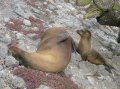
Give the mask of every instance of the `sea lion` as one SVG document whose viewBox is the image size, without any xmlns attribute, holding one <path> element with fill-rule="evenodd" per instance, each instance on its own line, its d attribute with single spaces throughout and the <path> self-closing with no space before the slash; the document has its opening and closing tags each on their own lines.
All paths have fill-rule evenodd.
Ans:
<svg viewBox="0 0 120 89">
<path fill-rule="evenodd" d="M 91 32 L 88 30 L 79 30 L 75 31 L 80 35 L 81 38 L 79 42 L 78 49 L 79 54 L 81 55 L 82 59 L 86 61 L 86 60 L 94 64 L 99 65 L 104 65 L 106 70 L 111 73 L 111 70 L 109 69 L 114 69 L 111 65 L 107 63 L 102 55 L 99 54 L 101 53 L 99 53 L 94 49 L 91 47 Z"/>
<path fill-rule="evenodd" d="M 59 27 L 55 27 L 57 28 L 50 28 L 44 32 L 44 34 L 42 35 L 40 43 L 36 52 L 34 52 L 30 53 L 23 50 L 17 47 L 13 46 L 10 47 L 9 50 L 15 58 L 17 57 L 21 58 L 18 60 L 20 61 L 27 67 L 28 67 L 39 70 L 47 72 L 60 72 L 67 66 L 69 62 L 71 57 L 71 53 L 73 49 L 74 45 L 74 44 L 73 40 L 69 34 L 65 29 L 66 28 Z"/>
</svg>

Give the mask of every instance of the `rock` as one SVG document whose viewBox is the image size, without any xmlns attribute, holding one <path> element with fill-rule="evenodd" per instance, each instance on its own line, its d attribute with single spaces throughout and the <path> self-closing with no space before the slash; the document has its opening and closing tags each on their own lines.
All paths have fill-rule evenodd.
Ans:
<svg viewBox="0 0 120 89">
<path fill-rule="evenodd" d="M 37 27 L 33 27 L 32 30 L 37 31 L 40 29 Z"/>
<path fill-rule="evenodd" d="M 13 73 L 12 75 L 10 71 L 5 69 L 5 70 L 0 71 L 0 89 L 19 89 L 17 88 L 21 89 L 25 89 L 25 83 L 23 79 L 19 77 L 15 76 L 13 76 Z"/>
<path fill-rule="evenodd" d="M 4 25 L 0 24 L 0 29 L 6 28 L 4 26 Z"/>
<path fill-rule="evenodd" d="M 33 33 L 35 34 L 31 33 L 26 35 L 26 36 L 30 38 L 32 38 L 38 34 Z M 36 30 L 37 30 L 37 29 L 36 28 Z"/>
<path fill-rule="evenodd" d="M 24 89 L 26 84 L 25 83 L 23 79 L 19 77 L 15 76 L 13 76 L 12 81 L 12 85 L 13 85 L 15 89 L 19 88 L 20 89 Z"/>
<path fill-rule="evenodd" d="M 0 67 L 0 71 L 3 70 L 3 66 L 1 64 Z"/>
<path fill-rule="evenodd" d="M 10 19 L 8 18 L 4 18 L 4 22 L 8 22 Z"/>
<path fill-rule="evenodd" d="M 103 76 L 108 76 L 109 74 L 109 73 L 106 69 L 105 71 L 105 66 L 103 65 L 99 65 L 99 68 L 98 73 Z"/>
<path fill-rule="evenodd" d="M 69 0 L 63 0 L 67 3 L 69 3 Z"/>
<path fill-rule="evenodd" d="M 4 65 L 5 63 L 4 57 L 2 56 L 0 56 L 0 65 Z"/>
<path fill-rule="evenodd" d="M 13 4 L 12 3 L 12 7 L 14 11 L 14 12 L 20 16 L 24 17 L 22 18 L 27 18 L 27 20 L 30 16 L 34 17 L 34 16 L 31 12 L 29 7 L 25 2 L 17 0 L 15 0 Z"/>
<path fill-rule="evenodd" d="M 9 42 L 10 44 L 11 38 L 9 34 L 5 34 L 5 37 L 8 44 Z"/>
<path fill-rule="evenodd" d="M 42 3 L 45 5 L 48 3 L 46 2 Z"/>
<path fill-rule="evenodd" d="M 5 89 L 13 89 L 9 87 L 4 87 L 6 88 L 2 88 Z"/>
<path fill-rule="evenodd" d="M 0 78 L 0 89 L 10 89 L 3 79 Z"/>
<path fill-rule="evenodd" d="M 101 9 L 106 11 L 107 10 L 111 10 L 113 8 L 115 1 L 113 0 L 93 0 L 94 2 L 97 6 L 98 7 Z M 108 3 L 109 3 L 109 4 L 108 5 Z"/>
<path fill-rule="evenodd" d="M 48 5 L 48 9 L 51 10 L 56 10 L 57 8 L 53 5 L 49 4 L 51 5 Z"/>
<path fill-rule="evenodd" d="M 29 26 L 31 26 L 31 22 L 28 20 L 24 19 L 23 21 L 24 25 Z"/>
<path fill-rule="evenodd" d="M 19 41 L 19 39 L 23 39 L 23 35 L 24 36 L 22 33 L 18 33 L 17 31 L 16 36 Z"/>
<path fill-rule="evenodd" d="M 12 56 L 7 56 L 5 59 L 5 63 L 6 67 L 13 67 L 17 62 L 17 60 Z"/>
<path fill-rule="evenodd" d="M 52 89 L 50 87 L 43 85 L 41 85 L 37 88 L 35 89 Z"/>
<path fill-rule="evenodd" d="M 106 13 L 106 12 L 102 14 L 98 17 L 96 18 L 98 22 L 102 25 L 104 25 L 115 26 L 120 27 L 120 23 L 119 25 L 120 19 L 120 15 L 119 17 L 120 11 L 116 10 L 112 9 L 114 10 L 110 10 L 110 11 Z"/>
<path fill-rule="evenodd" d="M 6 37 L 6 35 L 4 35 L 5 37 L 4 38 L 0 38 L 0 41 L 4 42 L 2 43 L 7 43 L 7 44 L 11 42 L 11 38 Z"/>
<path fill-rule="evenodd" d="M 6 44 L 0 42 L 0 56 L 5 57 L 6 56 L 8 52 L 8 48 Z"/>
<path fill-rule="evenodd" d="M 4 88 L 3 89 L 5 88 L 6 89 L 5 87 L 7 87 L 11 85 L 11 80 L 13 75 L 11 74 L 9 70 L 3 69 L 5 70 L 0 71 L 0 80 L 1 78 L 4 82 L 3 85 L 4 83 Z M 0 89 L 2 89 L 1 87 Z M 0 84 L 1 84 L 1 83 L 0 82 Z"/>
</svg>

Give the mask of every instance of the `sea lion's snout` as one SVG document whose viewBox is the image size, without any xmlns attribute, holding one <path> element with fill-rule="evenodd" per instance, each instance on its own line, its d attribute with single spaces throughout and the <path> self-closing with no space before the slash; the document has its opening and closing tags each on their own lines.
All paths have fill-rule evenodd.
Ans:
<svg viewBox="0 0 120 89">
<path fill-rule="evenodd" d="M 83 35 L 84 31 L 85 30 L 76 30 L 77 34 L 81 35 L 79 36 Z"/>
</svg>

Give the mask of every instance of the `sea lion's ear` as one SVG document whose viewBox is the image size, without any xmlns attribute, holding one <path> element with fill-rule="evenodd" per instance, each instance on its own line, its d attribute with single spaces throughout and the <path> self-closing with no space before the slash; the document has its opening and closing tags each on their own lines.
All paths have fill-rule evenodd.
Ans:
<svg viewBox="0 0 120 89">
<path fill-rule="evenodd" d="M 76 32 L 81 36 L 82 35 L 84 31 L 82 30 L 77 30 Z"/>
</svg>

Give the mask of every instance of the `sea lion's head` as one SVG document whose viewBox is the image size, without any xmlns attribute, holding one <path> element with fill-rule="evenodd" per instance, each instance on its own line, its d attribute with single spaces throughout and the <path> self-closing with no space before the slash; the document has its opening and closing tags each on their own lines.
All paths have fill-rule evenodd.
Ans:
<svg viewBox="0 0 120 89">
<path fill-rule="evenodd" d="M 91 32 L 88 30 L 79 30 L 75 31 L 80 35 L 81 38 L 91 38 Z"/>
</svg>

